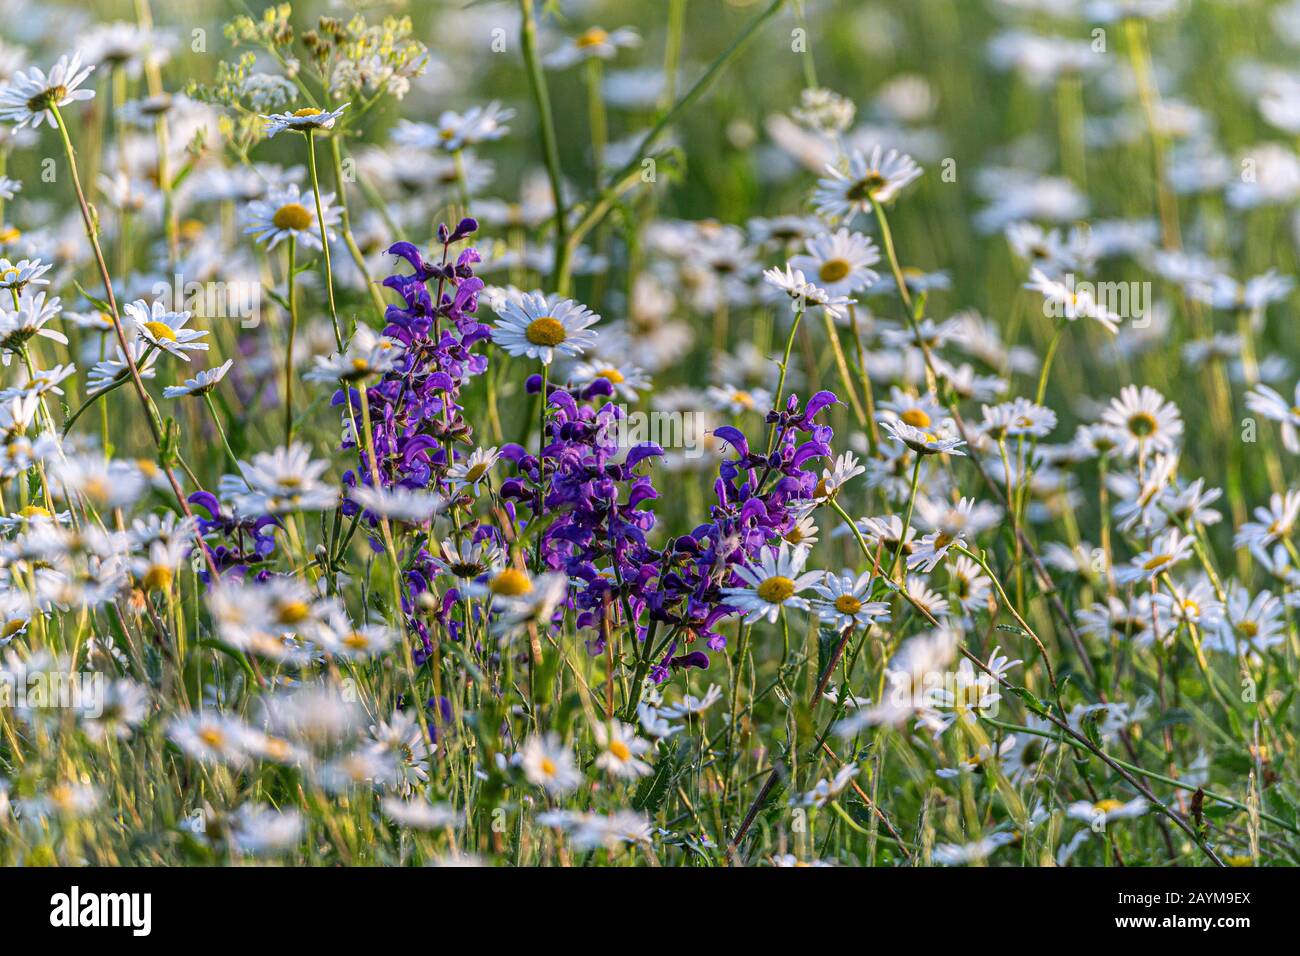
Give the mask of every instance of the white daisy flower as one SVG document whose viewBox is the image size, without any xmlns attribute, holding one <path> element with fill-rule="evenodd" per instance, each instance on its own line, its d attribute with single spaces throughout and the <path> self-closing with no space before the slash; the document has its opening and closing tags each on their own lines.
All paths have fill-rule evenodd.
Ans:
<svg viewBox="0 0 1300 956">
<path fill-rule="evenodd" d="M 922 175 L 922 170 L 911 157 L 892 148 L 886 153 L 881 145 L 876 145 L 869 154 L 857 149 L 849 156 L 846 168 L 827 165 L 828 176 L 819 181 L 812 201 L 818 212 L 832 219 L 846 218 L 856 212 L 872 213 L 872 201 L 882 204 L 889 202 L 904 188 Z"/>
<path fill-rule="evenodd" d="M 550 365 L 556 355 L 575 356 L 594 346 L 597 336 L 591 328 L 601 318 L 586 307 L 570 299 L 552 297 L 551 301 L 539 293 L 524 293 L 516 296 L 508 295 L 495 309 L 500 317 L 492 332 L 493 342 L 511 355 L 539 359 L 543 365 Z"/>
<path fill-rule="evenodd" d="M 436 149 L 452 152 L 502 138 L 510 131 L 504 124 L 515 116 L 515 110 L 503 107 L 499 101 L 492 101 L 485 107 L 474 106 L 462 114 L 445 110 L 434 124 L 420 123 L 404 120 L 400 120 L 391 137 L 395 145 L 424 149 Z"/>
<path fill-rule="evenodd" d="M 822 600 L 814 602 L 814 606 L 823 621 L 833 622 L 837 629 L 842 630 L 851 626 L 866 627 L 875 622 L 889 621 L 889 602 L 869 600 L 874 582 L 872 574 L 869 569 L 855 578 L 850 572 L 840 575 L 827 574 L 821 583 L 813 585 L 812 589 Z"/>
<path fill-rule="evenodd" d="M 487 449 L 477 448 L 468 457 L 455 462 L 448 468 L 446 477 L 455 492 L 471 491 L 476 497 L 480 492 L 480 485 L 488 479 L 490 471 L 500 457 L 500 452 L 496 446 Z"/>
<path fill-rule="evenodd" d="M 265 115 L 261 117 L 265 122 L 265 133 L 268 138 L 286 130 L 301 132 L 325 131 L 332 129 L 349 104 L 345 103 L 330 112 L 311 107 L 303 108 L 293 112 Z"/>
<path fill-rule="evenodd" d="M 588 385 L 600 379 L 608 381 L 616 394 L 630 402 L 635 402 L 638 398 L 641 390 L 650 388 L 650 379 L 643 369 L 634 365 L 621 365 L 598 361 L 576 363 L 569 375 L 570 381 L 580 385 Z"/>
<path fill-rule="evenodd" d="M 391 370 L 404 353 L 405 347 L 399 340 L 381 335 L 365 324 L 358 324 L 355 332 L 344 351 L 314 358 L 315 366 L 302 377 L 306 380 L 330 383 L 359 381 Z"/>
<path fill-rule="evenodd" d="M 1283 443 L 1287 450 L 1293 454 L 1300 454 L 1300 383 L 1296 384 L 1293 403 L 1288 403 L 1278 392 L 1266 385 L 1256 384 L 1245 396 L 1247 408 L 1269 419 L 1280 423 Z"/>
<path fill-rule="evenodd" d="M 550 732 L 543 736 L 533 735 L 526 742 L 517 759 L 528 781 L 554 795 L 562 795 L 576 789 L 582 784 L 583 776 L 577 767 L 571 750 L 565 746 L 557 734 Z"/>
<path fill-rule="evenodd" d="M 641 36 L 629 26 L 609 31 L 595 25 L 581 33 L 568 39 L 564 44 L 545 57 L 544 65 L 552 69 L 564 69 L 593 58 L 606 60 L 613 59 L 619 49 L 640 46 Z"/>
<path fill-rule="evenodd" d="M 594 763 L 597 767 L 606 771 L 612 776 L 624 779 L 634 779 L 650 774 L 652 767 L 639 757 L 651 749 L 650 742 L 638 737 L 633 726 L 615 720 L 607 724 L 597 723 L 593 728 L 597 744 L 602 750 Z"/>
<path fill-rule="evenodd" d="M 233 360 L 227 360 L 223 365 L 201 371 L 195 376 L 184 381 L 183 385 L 175 386 L 166 386 L 163 391 L 163 397 L 168 398 L 175 398 L 187 396 L 201 396 L 211 391 L 222 381 L 233 365 Z"/>
<path fill-rule="evenodd" d="M 820 306 L 834 321 L 842 318 L 847 308 L 853 301 L 842 295 L 837 295 L 809 281 L 803 272 L 788 264 L 783 272 L 780 268 L 765 269 L 764 276 L 769 285 L 787 294 L 791 301 L 792 311 L 802 312 L 811 306 Z"/>
<path fill-rule="evenodd" d="M 314 197 L 310 194 L 304 196 L 295 183 L 288 183 L 268 190 L 267 197 L 251 201 L 244 212 L 248 226 L 246 232 L 254 236 L 257 242 L 265 242 L 269 250 L 292 236 L 299 245 L 321 251 L 321 229 L 316 216 Z M 340 212 L 332 206 L 334 194 L 329 193 L 319 196 L 329 242 L 335 240 L 331 229 L 339 222 Z"/>
<path fill-rule="evenodd" d="M 960 450 L 965 441 L 954 438 L 944 438 L 922 429 L 914 427 L 902 421 L 893 422 L 883 418 L 880 423 L 893 439 L 901 443 L 921 455 L 948 454 L 963 456 L 967 453 Z"/>
<path fill-rule="evenodd" d="M 744 614 L 747 624 L 763 619 L 774 623 L 784 606 L 807 610 L 810 602 L 797 595 L 820 581 L 825 576 L 823 571 L 802 572 L 808 556 L 807 549 L 797 548 L 793 550 L 783 541 L 775 554 L 769 549 L 765 549 L 757 564 L 737 566 L 734 572 L 746 585 L 721 589 L 725 602 Z"/>
<path fill-rule="evenodd" d="M 208 331 L 201 331 L 185 328 L 191 317 L 190 311 L 177 312 L 169 311 L 161 301 L 155 300 L 151 306 L 141 299 L 127 304 L 124 310 L 126 317 L 132 324 L 137 335 L 148 344 L 188 362 L 190 358 L 184 353 L 193 350 L 208 350 L 209 344 L 197 341 L 208 335 Z"/>
<path fill-rule="evenodd" d="M 40 259 L 21 259 L 13 262 L 7 258 L 0 258 L 0 289 L 22 293 L 30 284 L 48 285 L 50 280 L 42 278 L 52 267 L 52 263 L 45 263 Z"/>
<path fill-rule="evenodd" d="M 808 276 L 812 276 L 820 286 L 832 295 L 847 295 L 864 289 L 878 281 L 879 275 L 869 267 L 880 261 L 880 252 L 871 238 L 842 227 L 834 233 L 822 233 L 807 240 L 805 246 L 808 254 L 792 256 L 789 261 L 790 267 Z"/>
<path fill-rule="evenodd" d="M 1183 431 L 1183 423 L 1177 407 L 1164 399 L 1160 393 L 1149 386 L 1129 385 L 1122 389 L 1119 397 L 1112 400 L 1102 415 L 1102 423 L 1114 429 L 1119 441 L 1119 454 L 1130 457 L 1141 452 L 1174 452 Z"/>
<path fill-rule="evenodd" d="M 92 89 L 78 89 L 94 69 L 94 65 L 82 67 L 82 55 L 79 51 L 69 55 L 62 55 L 47 75 L 39 68 L 34 67 L 27 71 L 17 71 L 7 83 L 0 87 L 0 119 L 14 123 L 19 129 L 30 124 L 35 129 L 44 121 L 57 128 L 53 108 L 93 98 L 95 94 Z"/>
<path fill-rule="evenodd" d="M 35 335 L 66 345 L 68 341 L 64 334 L 52 328 L 46 328 L 47 323 L 59 315 L 62 308 L 58 296 L 48 300 L 44 291 L 34 293 L 28 292 L 22 294 L 14 308 L 8 309 L 0 304 L 0 350 L 5 351 L 5 363 L 8 364 L 9 353 L 21 351 Z"/>
<path fill-rule="evenodd" d="M 1150 581 L 1170 570 L 1178 564 L 1192 557 L 1194 539 L 1174 528 L 1154 539 L 1150 546 L 1131 559 L 1128 565 L 1117 567 L 1114 573 L 1116 581 L 1122 584 Z"/>
</svg>

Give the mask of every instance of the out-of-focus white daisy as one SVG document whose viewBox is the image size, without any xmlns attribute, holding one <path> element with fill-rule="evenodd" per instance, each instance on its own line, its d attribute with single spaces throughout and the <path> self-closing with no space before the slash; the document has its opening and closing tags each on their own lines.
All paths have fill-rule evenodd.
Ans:
<svg viewBox="0 0 1300 956">
<path fill-rule="evenodd" d="M 709 385 L 704 396 L 714 408 L 732 415 L 737 415 L 752 411 L 764 414 L 771 407 L 772 397 L 765 389 L 757 388 L 751 389 L 739 388 L 729 385 Z"/>
<path fill-rule="evenodd" d="M 366 485 L 358 485 L 349 489 L 348 497 L 366 510 L 374 514 L 414 524 L 422 524 L 443 510 L 447 503 L 446 499 L 439 495 L 420 490 L 398 487 L 376 488 Z"/>
<path fill-rule="evenodd" d="M 639 757 L 652 747 L 649 742 L 637 736 L 633 726 L 612 720 L 609 724 L 597 723 L 593 728 L 597 744 L 601 751 L 594 764 L 615 777 L 626 779 L 634 779 L 651 773 L 651 766 Z"/>
<path fill-rule="evenodd" d="M 445 110 L 434 124 L 419 123 L 401 119 L 392 134 L 392 141 L 400 146 L 456 152 L 466 147 L 500 139 L 510 132 L 505 123 L 515 116 L 515 110 L 503 107 L 499 101 L 493 101 L 485 106 L 475 106 L 463 113 Z"/>
<path fill-rule="evenodd" d="M 614 58 L 619 49 L 638 47 L 641 41 L 640 35 L 632 28 L 626 27 L 608 31 L 598 26 L 594 26 L 568 39 L 560 46 L 544 58 L 544 64 L 551 69 L 564 69 L 592 58 L 607 60 Z"/>
<path fill-rule="evenodd" d="M 399 340 L 381 335 L 365 324 L 358 324 L 355 332 L 344 351 L 325 356 L 315 356 L 315 367 L 303 376 L 305 380 L 325 382 L 355 382 L 390 371 L 405 351 L 405 347 Z"/>
<path fill-rule="evenodd" d="M 886 152 L 882 146 L 876 145 L 869 154 L 856 149 L 849 157 L 845 168 L 827 166 L 828 177 L 819 180 L 812 202 L 819 212 L 833 220 L 847 217 L 856 212 L 872 213 L 873 201 L 882 204 L 889 202 L 904 188 L 922 175 L 922 170 L 911 157 L 893 149 Z"/>
<path fill-rule="evenodd" d="M 1246 395 L 1246 404 L 1249 409 L 1269 419 L 1280 423 L 1283 442 L 1287 450 L 1293 454 L 1300 454 L 1300 383 L 1296 383 L 1294 403 L 1288 403 L 1278 392 L 1266 385 L 1256 384 Z"/>
<path fill-rule="evenodd" d="M 270 189 L 265 197 L 250 202 L 244 213 L 248 225 L 245 231 L 270 249 L 291 237 L 301 246 L 321 251 L 321 228 L 317 220 L 314 196 L 303 196 L 295 183 L 288 183 L 283 186 Z M 331 206 L 335 195 L 327 192 L 319 197 L 328 237 L 332 243 L 334 237 L 332 230 L 340 218 L 339 210 Z"/>
<path fill-rule="evenodd" d="M 337 489 L 320 481 L 320 477 L 328 466 L 327 462 L 311 460 L 309 448 L 301 444 L 295 443 L 288 448 L 279 448 L 272 452 L 260 452 L 254 456 L 251 463 L 240 461 L 240 476 L 226 475 L 221 479 L 220 488 L 224 497 L 232 498 L 239 513 L 248 515 L 288 513 L 295 510 L 313 511 L 334 507 L 339 497 Z"/>
<path fill-rule="evenodd" d="M 577 789 L 583 778 L 576 765 L 572 752 L 554 732 L 543 735 L 533 735 L 526 742 L 517 758 L 527 780 L 552 794 L 561 795 Z"/>
<path fill-rule="evenodd" d="M 640 391 L 650 387 L 650 380 L 644 370 L 634 365 L 622 365 L 598 361 L 576 363 L 570 374 L 570 380 L 577 384 L 588 385 L 600 379 L 608 381 L 616 394 L 631 402 L 636 401 Z"/>
</svg>

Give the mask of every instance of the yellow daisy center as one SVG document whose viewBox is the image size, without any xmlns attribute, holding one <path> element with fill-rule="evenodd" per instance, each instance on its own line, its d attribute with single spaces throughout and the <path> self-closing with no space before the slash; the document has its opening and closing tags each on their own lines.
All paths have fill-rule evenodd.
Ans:
<svg viewBox="0 0 1300 956">
<path fill-rule="evenodd" d="M 929 415 L 924 411 L 918 408 L 912 408 L 903 412 L 900 417 L 905 423 L 916 428 L 927 428 L 931 425 L 932 421 Z"/>
<path fill-rule="evenodd" d="M 178 339 L 177 338 L 175 331 L 165 323 L 158 321 L 150 321 L 143 324 L 143 327 L 156 339 L 163 339 L 174 342 Z"/>
<path fill-rule="evenodd" d="M 301 231 L 306 229 L 311 225 L 312 215 L 304 206 L 298 203 L 288 203 L 277 210 L 272 218 L 272 222 L 275 227 L 282 230 Z"/>
<path fill-rule="evenodd" d="M 618 384 L 624 382 L 625 378 L 621 372 L 615 368 L 606 368 L 601 370 L 597 373 L 597 377 L 602 377 L 614 384 Z"/>
<path fill-rule="evenodd" d="M 1129 431 L 1135 436 L 1141 438 L 1147 437 L 1157 430 L 1158 424 L 1154 416 L 1148 412 L 1143 411 L 1135 414 L 1129 418 L 1127 423 Z"/>
<path fill-rule="evenodd" d="M 535 345 L 551 347 L 557 346 L 565 341 L 567 337 L 567 331 L 562 323 L 551 316 L 544 316 L 533 320 L 527 327 L 525 331 L 525 336 L 529 342 Z"/>
<path fill-rule="evenodd" d="M 609 751 L 617 758 L 621 761 L 626 761 L 630 759 L 631 755 L 630 749 L 623 741 L 615 739 L 609 743 Z"/>
<path fill-rule="evenodd" d="M 169 588 L 174 577 L 174 573 L 171 568 L 156 565 L 151 567 L 145 575 L 142 582 L 146 590 L 161 591 Z"/>
<path fill-rule="evenodd" d="M 1121 808 L 1124 804 L 1116 799 L 1111 798 L 1099 801 L 1094 806 L 1095 809 L 1103 813 L 1109 813 Z"/>
<path fill-rule="evenodd" d="M 353 631 L 343 640 L 343 644 L 347 647 L 354 650 L 362 650 L 368 647 L 370 643 L 369 638 L 364 634 L 358 631 Z"/>
<path fill-rule="evenodd" d="M 511 568 L 507 568 L 494 577 L 489 587 L 492 593 L 499 596 L 515 597 L 525 594 L 532 590 L 531 582 L 523 571 Z"/>
<path fill-rule="evenodd" d="M 759 597 L 766 602 L 772 604 L 782 604 L 793 595 L 795 588 L 794 582 L 788 577 L 777 575 L 768 578 L 761 583 L 756 590 Z"/>
<path fill-rule="evenodd" d="M 24 629 L 27 625 L 27 619 L 12 619 L 5 622 L 2 629 L 0 627 L 0 636 L 6 638 L 10 638 Z"/>
<path fill-rule="evenodd" d="M 467 470 L 465 477 L 466 482 L 475 482 L 482 478 L 488 469 L 487 463 L 478 463 Z"/>
<path fill-rule="evenodd" d="M 304 117 L 321 115 L 322 111 L 316 108 L 309 107 L 296 110 L 293 114 L 294 117 Z"/>
<path fill-rule="evenodd" d="M 851 271 L 850 265 L 844 258 L 829 259 L 820 266 L 819 277 L 823 282 L 836 282 L 845 278 Z"/>
<path fill-rule="evenodd" d="M 597 27 L 592 27 L 576 38 L 575 43 L 580 48 L 587 48 L 605 43 L 608 39 L 608 34 L 604 29 Z"/>
<path fill-rule="evenodd" d="M 280 624 L 293 624 L 301 622 L 309 615 L 309 606 L 301 600 L 293 600 L 284 603 L 279 607 L 277 619 Z"/>
<path fill-rule="evenodd" d="M 540 762 L 540 770 L 548 777 L 554 776 L 557 770 L 555 763 L 548 757 L 543 757 Z"/>
<path fill-rule="evenodd" d="M 1172 560 L 1172 556 L 1168 554 L 1161 554 L 1153 556 L 1142 565 L 1144 571 L 1154 571 L 1166 565 Z"/>
<path fill-rule="evenodd" d="M 852 595 L 848 594 L 844 594 L 836 598 L 834 605 L 836 611 L 848 615 L 853 615 L 859 612 L 862 607 L 862 602 Z"/>
</svg>

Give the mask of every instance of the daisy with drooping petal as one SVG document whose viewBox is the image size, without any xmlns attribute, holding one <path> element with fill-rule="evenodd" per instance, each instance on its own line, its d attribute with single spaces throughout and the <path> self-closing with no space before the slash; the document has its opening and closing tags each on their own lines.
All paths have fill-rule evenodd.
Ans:
<svg viewBox="0 0 1300 956">
<path fill-rule="evenodd" d="M 842 295 L 836 295 L 808 280 L 803 272 L 788 264 L 783 272 L 780 268 L 767 269 L 763 274 L 769 285 L 787 294 L 791 301 L 792 310 L 797 313 L 805 311 L 811 306 L 820 306 L 832 319 L 839 320 L 853 301 Z"/>
<path fill-rule="evenodd" d="M 501 320 L 493 327 L 492 341 L 511 355 L 539 359 L 543 365 L 551 365 L 556 355 L 575 356 L 592 347 L 596 341 L 596 334 L 591 328 L 601 317 L 574 300 L 553 297 L 549 304 L 547 297 L 537 293 L 524 293 L 517 296 L 507 296 L 496 309 Z"/>
<path fill-rule="evenodd" d="M 1082 317 L 1094 319 L 1112 333 L 1116 332 L 1121 322 L 1121 317 L 1098 302 L 1087 285 L 1076 286 L 1072 275 L 1067 275 L 1064 280 L 1052 277 L 1035 267 L 1030 271 L 1030 281 L 1023 285 L 1026 289 L 1039 292 L 1044 297 L 1044 308 L 1048 315 L 1074 321 Z"/>
<path fill-rule="evenodd" d="M 744 586 L 721 588 L 725 602 L 742 613 L 747 624 L 763 619 L 774 623 L 784 607 L 808 610 L 809 601 L 797 595 L 825 577 L 822 571 L 802 572 L 809 553 L 803 548 L 792 549 L 783 541 L 775 553 L 766 548 L 756 564 L 736 566 L 735 573 L 744 582 Z"/>
<path fill-rule="evenodd" d="M 286 130 L 301 132 L 326 131 L 332 129 L 349 104 L 345 103 L 332 111 L 323 111 L 317 108 L 309 107 L 288 113 L 262 115 L 265 122 L 265 132 L 268 138 Z"/>
<path fill-rule="evenodd" d="M 812 201 L 819 212 L 832 219 L 846 218 L 856 212 L 872 213 L 873 202 L 883 204 L 889 202 L 904 188 L 922 175 L 922 170 L 911 157 L 892 148 L 886 153 L 881 145 L 876 145 L 869 154 L 858 149 L 849 156 L 846 168 L 827 166 L 828 176 L 819 181 Z"/>
<path fill-rule="evenodd" d="M 39 68 L 34 67 L 27 71 L 17 71 L 7 83 L 0 87 L 0 119 L 14 123 L 19 129 L 30 124 L 35 129 L 44 121 L 57 128 L 54 110 L 73 102 L 89 100 L 96 94 L 92 89 L 78 89 L 94 69 L 94 65 L 82 67 L 82 53 L 78 51 L 70 55 L 62 55 L 47 75 Z"/>
<path fill-rule="evenodd" d="M 805 242 L 806 254 L 793 256 L 789 261 L 790 267 L 815 278 L 816 282 L 831 295 L 847 295 L 864 289 L 878 281 L 880 275 L 870 268 L 880 261 L 880 252 L 871 238 L 844 228 L 832 233 L 823 233 L 809 239 Z"/>
</svg>

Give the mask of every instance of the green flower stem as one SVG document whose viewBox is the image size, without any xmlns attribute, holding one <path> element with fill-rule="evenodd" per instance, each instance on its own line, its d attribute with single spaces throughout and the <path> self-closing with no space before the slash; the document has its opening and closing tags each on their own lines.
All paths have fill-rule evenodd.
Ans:
<svg viewBox="0 0 1300 956">
<path fill-rule="evenodd" d="M 287 256 L 287 300 L 289 308 L 289 330 L 285 361 L 285 444 L 287 448 L 291 443 L 293 436 L 293 404 L 294 352 L 298 319 L 296 299 L 296 237 L 292 234 L 288 237 Z"/>
<path fill-rule="evenodd" d="M 338 317 L 335 299 L 329 238 L 323 211 L 319 182 L 313 132 L 308 128 L 306 135 L 310 174 L 315 202 L 315 208 L 322 246 L 324 272 L 327 290 L 327 298 L 336 341 L 339 351 L 344 350 L 344 341 Z"/>
</svg>

